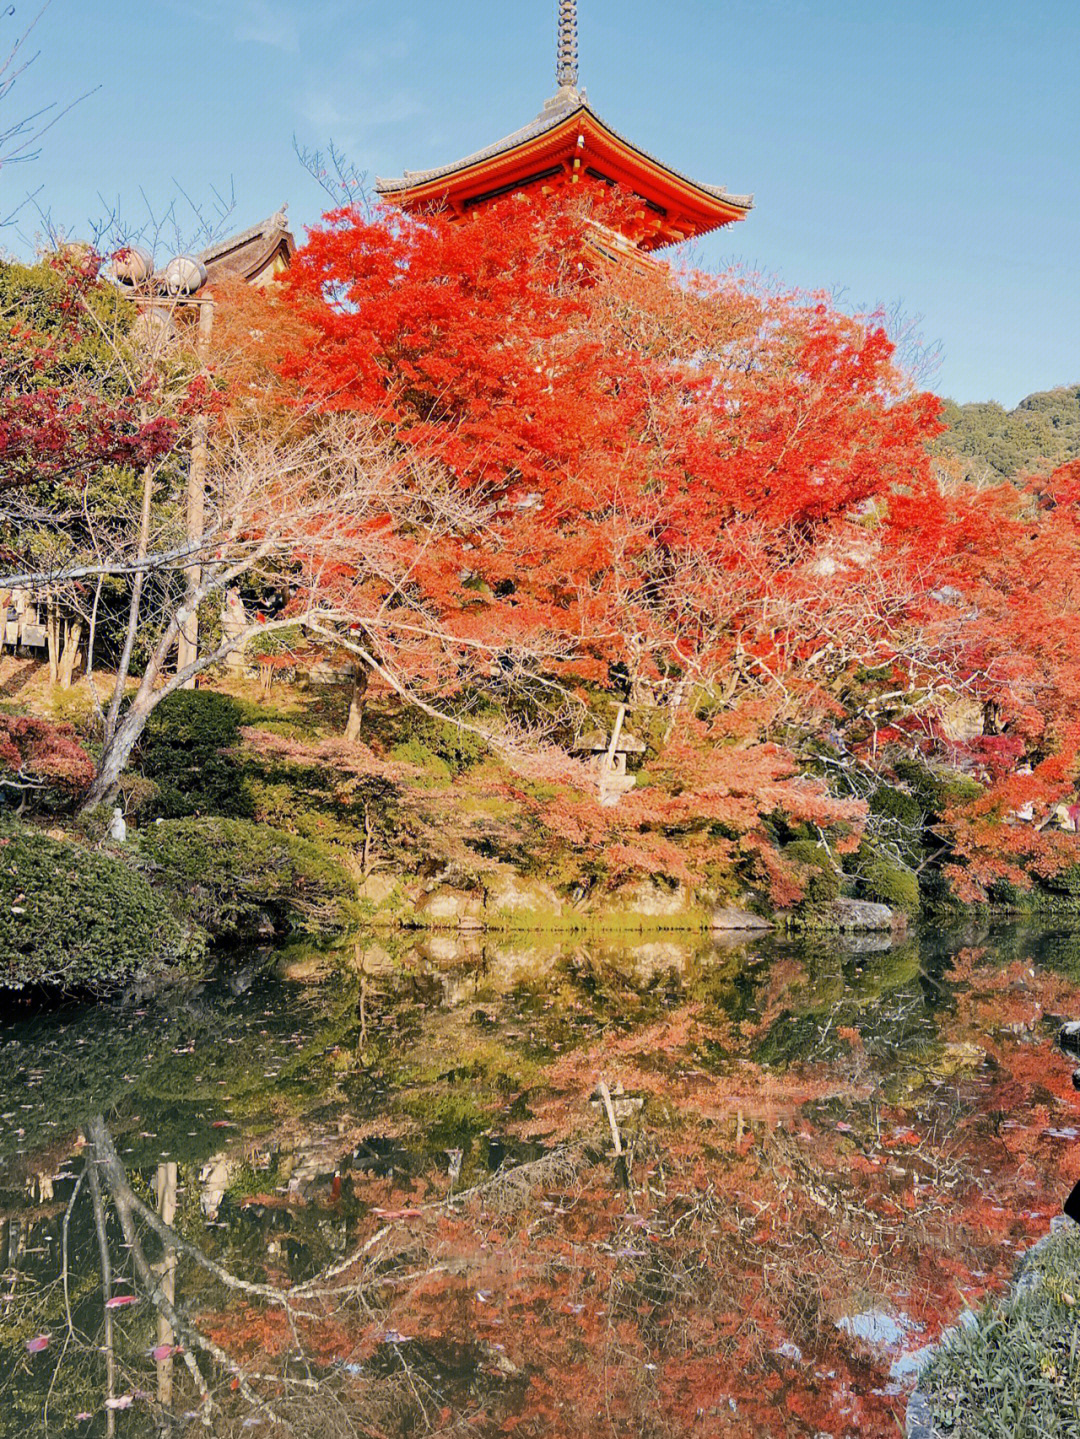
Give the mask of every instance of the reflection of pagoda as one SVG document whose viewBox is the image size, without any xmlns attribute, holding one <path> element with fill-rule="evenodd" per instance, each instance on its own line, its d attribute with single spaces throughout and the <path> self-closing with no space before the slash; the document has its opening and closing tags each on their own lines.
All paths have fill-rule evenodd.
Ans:
<svg viewBox="0 0 1080 1439">
<path fill-rule="evenodd" d="M 576 0 L 559 0 L 558 91 L 532 123 L 493 145 L 458 162 L 428 171 L 406 172 L 402 179 L 378 181 L 377 190 L 384 198 L 412 211 L 449 210 L 461 218 L 477 207 L 515 191 L 536 188 L 543 194 L 588 176 L 642 202 L 619 223 L 623 243 L 647 252 L 697 236 L 746 217 L 753 197 L 731 195 L 722 188 L 695 183 L 629 143 L 596 116 L 578 85 Z"/>
</svg>

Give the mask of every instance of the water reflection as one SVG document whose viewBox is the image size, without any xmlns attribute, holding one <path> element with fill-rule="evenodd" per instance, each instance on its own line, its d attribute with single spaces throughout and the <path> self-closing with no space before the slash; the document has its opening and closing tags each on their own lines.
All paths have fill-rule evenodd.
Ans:
<svg viewBox="0 0 1080 1439">
<path fill-rule="evenodd" d="M 944 1325 L 1009 1278 L 1017 1254 L 1041 1235 L 1076 1176 L 1077 1096 L 1053 1040 L 1057 1019 L 1075 1016 L 1080 937 L 1070 931 L 971 928 L 905 940 L 618 944 L 367 936 L 337 953 L 259 951 L 234 960 L 217 983 L 119 1007 L 9 1015 L 0 1025 L 0 1414 L 15 1434 L 527 1434 L 895 1434 L 913 1372 Z"/>
</svg>

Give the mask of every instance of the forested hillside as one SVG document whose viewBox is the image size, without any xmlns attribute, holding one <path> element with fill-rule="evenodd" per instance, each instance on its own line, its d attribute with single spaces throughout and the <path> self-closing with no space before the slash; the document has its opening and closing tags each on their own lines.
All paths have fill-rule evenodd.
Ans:
<svg viewBox="0 0 1080 1439">
<path fill-rule="evenodd" d="M 955 450 L 970 463 L 971 472 L 991 479 L 1012 478 L 1026 472 L 1048 472 L 1058 465 L 1080 457 L 1080 385 L 1073 384 L 1030 395 L 1010 412 L 994 401 L 960 405 L 947 400 L 943 417 L 950 429 L 941 439 L 941 447 Z"/>
</svg>

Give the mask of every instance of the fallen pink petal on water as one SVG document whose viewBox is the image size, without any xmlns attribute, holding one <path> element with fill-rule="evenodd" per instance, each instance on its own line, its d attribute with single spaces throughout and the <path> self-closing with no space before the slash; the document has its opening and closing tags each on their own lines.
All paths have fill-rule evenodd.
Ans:
<svg viewBox="0 0 1080 1439">
<path fill-rule="evenodd" d="M 138 1297 L 131 1294 L 111 1297 L 105 1304 L 105 1309 L 114 1309 L 138 1303 Z"/>
<path fill-rule="evenodd" d="M 41 1334 L 27 1341 L 26 1348 L 29 1353 L 37 1353 L 41 1352 L 47 1348 L 50 1342 L 50 1336 L 47 1334 Z"/>
<path fill-rule="evenodd" d="M 82 1412 L 75 1415 L 76 1422 L 83 1422 L 88 1421 L 94 1417 L 91 1412 Z"/>
<path fill-rule="evenodd" d="M 181 1347 L 167 1344 L 159 1344 L 151 1350 L 151 1355 L 156 1361 L 161 1362 L 173 1356 L 182 1352 Z"/>
<path fill-rule="evenodd" d="M 105 1407 L 108 1409 L 119 1410 L 125 1410 L 132 1406 L 134 1399 L 133 1393 L 107 1399 Z"/>
</svg>

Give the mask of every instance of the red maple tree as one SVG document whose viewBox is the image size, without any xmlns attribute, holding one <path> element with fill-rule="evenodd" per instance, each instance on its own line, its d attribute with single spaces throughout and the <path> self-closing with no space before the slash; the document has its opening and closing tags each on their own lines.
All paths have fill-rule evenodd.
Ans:
<svg viewBox="0 0 1080 1439">
<path fill-rule="evenodd" d="M 108 466 L 142 467 L 168 451 L 178 438 L 175 421 L 152 411 L 153 377 L 127 375 L 117 346 L 134 317 L 121 315 L 122 303 L 98 278 L 100 257 L 62 252 L 33 268 L 8 266 L 0 296 L 0 490 L 26 485 L 84 481 Z"/>
</svg>

